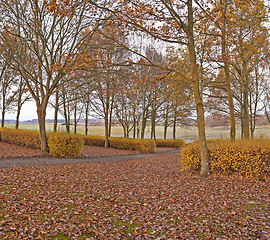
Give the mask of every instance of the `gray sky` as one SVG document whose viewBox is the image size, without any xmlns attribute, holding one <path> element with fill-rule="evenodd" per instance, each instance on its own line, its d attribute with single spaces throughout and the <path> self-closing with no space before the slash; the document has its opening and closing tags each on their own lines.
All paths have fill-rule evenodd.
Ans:
<svg viewBox="0 0 270 240">
<path fill-rule="evenodd" d="M 37 119 L 36 108 L 35 102 L 34 101 L 30 101 L 30 102 L 25 103 L 22 107 L 20 118 L 20 121 L 28 120 Z M 48 106 L 47 110 L 46 119 L 53 119 L 54 117 L 54 110 Z M 5 118 L 6 120 L 11 119 L 16 119 L 16 112 L 14 113 L 7 113 L 5 116 Z M 58 119 L 62 119 L 63 118 L 59 113 Z"/>
</svg>

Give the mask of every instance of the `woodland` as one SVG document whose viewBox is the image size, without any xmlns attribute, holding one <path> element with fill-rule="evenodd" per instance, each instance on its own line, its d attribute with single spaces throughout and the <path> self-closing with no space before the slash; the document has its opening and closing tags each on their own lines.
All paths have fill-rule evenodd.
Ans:
<svg viewBox="0 0 270 240">
<path fill-rule="evenodd" d="M 0 0 L 0 100 L 2 125 L 0 132 L 0 239 L 229 239 L 270 239 L 270 178 L 270 139 L 253 139 L 258 116 L 264 116 L 270 123 L 269 68 L 269 1 L 256 0 L 49 0 Z M 205 118 L 211 114 L 216 117 L 229 119 L 230 139 L 206 140 Z M 39 132 L 18 129 L 21 109 L 29 101 L 35 101 L 39 127 Z M 186 146 L 182 139 L 176 139 L 176 128 L 183 125 L 197 125 L 199 139 Z M 105 137 L 91 136 L 88 120 L 93 116 L 104 121 Z M 46 115 L 49 108 L 54 108 L 54 133 L 45 131 Z M 5 115 L 10 112 L 17 113 L 16 129 L 5 129 Z M 118 124 L 123 128 L 124 138 L 111 138 L 112 124 Z M 25 160 L 33 161 L 31 166 L 21 166 L 3 167 L 3 163 Z M 67 134 L 59 136 L 57 120 L 64 116 Z M 70 157 L 57 155 L 57 151 L 64 147 L 79 154 Z M 84 119 L 85 135 L 76 134 L 78 121 Z M 164 128 L 164 139 L 156 139 L 156 126 Z M 55 164 L 56 157 L 46 154 L 54 148 L 58 161 L 69 161 L 69 164 Z M 173 127 L 173 140 L 168 140 L 168 127 Z M 151 139 L 145 140 L 146 129 L 150 126 Z M 165 154 L 159 148 L 155 154 L 157 144 L 165 144 Z M 87 154 L 91 151 L 92 156 L 80 156 L 81 146 Z M 240 128 L 242 140 L 236 139 L 236 128 Z M 167 152 L 167 143 L 173 143 L 175 148 Z M 125 161 L 113 161 L 125 153 Z M 129 154 L 137 155 L 136 160 L 129 159 Z M 148 152 L 139 156 L 137 149 Z M 113 144 L 121 149 L 108 148 Z M 71 120 L 74 124 L 71 132 Z"/>
<path fill-rule="evenodd" d="M 197 123 L 201 153 L 201 176 L 209 175 L 208 152 L 205 134 L 205 113 L 210 112 L 230 117 L 230 140 L 235 141 L 235 120 L 239 120 L 241 124 L 241 136 L 246 139 L 253 137 L 256 124 L 256 116 L 263 113 L 268 116 L 269 98 L 268 63 L 269 59 L 268 32 L 268 2 L 256 0 L 252 1 L 239 0 L 201 1 L 197 0 L 178 1 L 156 0 L 150 1 L 123 0 L 115 1 L 67 0 L 63 1 L 51 0 L 5 0 L 0 3 L 0 49 L 0 72 L 2 123 L 3 128 L 6 111 L 17 111 L 17 129 L 22 105 L 32 99 L 36 103 L 42 152 L 47 152 L 47 139 L 45 127 L 46 111 L 49 106 L 55 108 L 55 132 L 57 127 L 57 118 L 60 113 L 66 120 L 66 132 L 70 131 L 68 122 L 73 117 L 76 131 L 76 122 L 81 118 L 85 118 L 85 134 L 88 134 L 88 119 L 91 113 L 104 119 L 105 127 L 106 147 L 110 135 L 112 121 L 122 125 L 125 137 L 144 138 L 146 125 L 151 124 L 151 138 L 155 138 L 155 125 L 160 124 L 164 125 L 164 139 L 168 126 L 186 124 L 195 119 Z"/>
</svg>

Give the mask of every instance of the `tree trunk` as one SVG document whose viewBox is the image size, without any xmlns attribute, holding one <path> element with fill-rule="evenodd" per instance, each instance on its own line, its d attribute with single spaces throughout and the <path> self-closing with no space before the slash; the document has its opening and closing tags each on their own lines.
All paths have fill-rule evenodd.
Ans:
<svg viewBox="0 0 270 240">
<path fill-rule="evenodd" d="M 136 114 L 134 110 L 133 123 L 133 136 L 134 140 L 136 137 L 136 128 L 137 124 L 136 123 L 136 119 L 135 114 Z"/>
<path fill-rule="evenodd" d="M 57 132 L 57 127 L 58 117 L 59 101 L 59 93 L 57 89 L 56 94 L 55 105 L 54 120 L 54 130 L 52 131 Z"/>
<path fill-rule="evenodd" d="M 168 138 L 167 137 L 168 122 L 168 111 L 169 113 L 168 109 L 168 105 L 167 103 L 166 109 L 164 121 L 164 139 Z"/>
<path fill-rule="evenodd" d="M 156 134 L 155 130 L 156 126 L 156 112 L 155 105 L 153 109 L 152 108 L 151 121 L 151 139 L 156 139 Z"/>
<path fill-rule="evenodd" d="M 74 116 L 74 134 L 77 134 L 77 103 L 75 103 Z"/>
<path fill-rule="evenodd" d="M 167 123 L 167 119 L 164 124 L 164 139 L 168 138 L 167 137 L 167 127 L 168 129 Z"/>
<path fill-rule="evenodd" d="M 41 145 L 41 152 L 45 154 L 49 153 L 48 152 L 47 145 L 46 126 L 45 124 L 46 118 L 46 106 L 40 105 L 41 106 L 37 106 L 37 111 L 39 126 L 40 137 Z"/>
<path fill-rule="evenodd" d="M 231 82 L 229 68 L 228 57 L 227 50 L 226 31 L 226 14 L 227 4 L 227 0 L 223 0 L 225 1 L 224 7 L 223 5 L 223 10 L 222 15 L 223 13 L 223 17 L 222 36 L 221 34 L 222 42 L 222 53 L 224 65 L 225 78 L 226 84 L 226 88 L 229 106 L 230 118 L 230 139 L 233 143 L 235 141 L 236 129 L 235 125 L 234 106 L 231 88 Z"/>
<path fill-rule="evenodd" d="M 109 148 L 109 123 L 108 114 L 109 113 L 105 114 L 104 120 L 105 122 L 105 148 Z"/>
<path fill-rule="evenodd" d="M 3 128 L 4 127 L 5 115 L 5 110 L 6 112 L 5 105 L 5 93 L 3 93 L 2 98 L 2 118 L 1 127 Z"/>
<path fill-rule="evenodd" d="M 244 107 L 243 112 L 243 137 L 246 139 L 250 138 L 249 137 L 249 111 L 248 94 L 248 90 L 246 84 L 247 83 L 245 83 L 243 95 L 243 109 Z"/>
<path fill-rule="evenodd" d="M 2 118 L 1 127 L 4 128 L 5 114 L 5 109 L 3 106 L 2 111 Z"/>
<path fill-rule="evenodd" d="M 176 129 L 177 117 L 176 112 L 177 110 L 175 106 L 174 118 L 173 123 L 173 138 L 175 141 L 176 137 Z"/>
<path fill-rule="evenodd" d="M 148 111 L 146 112 L 145 110 L 143 113 L 141 127 L 141 139 L 144 139 L 145 132 L 146 126 L 147 121 Z"/>
<path fill-rule="evenodd" d="M 16 120 L 16 124 L 15 128 L 18 129 L 19 127 L 19 120 L 21 109 L 21 108 L 20 104 L 18 104 L 17 109 Z"/>
<path fill-rule="evenodd" d="M 122 124 L 124 134 L 124 138 L 128 138 L 127 137 L 126 127 L 123 125 Z"/>
<path fill-rule="evenodd" d="M 208 176 L 210 171 L 209 168 L 209 158 L 207 145 L 206 141 L 205 128 L 204 111 L 202 99 L 199 87 L 199 82 L 198 69 L 196 59 L 195 47 L 194 43 L 193 22 L 193 15 L 192 0 L 188 0 L 187 4 L 188 6 L 188 44 L 189 56 L 191 68 L 192 83 L 194 96 L 195 100 L 197 115 L 197 119 L 199 139 L 200 144 L 201 156 L 201 175 L 202 177 L 206 177 Z"/>
<path fill-rule="evenodd" d="M 85 135 L 89 134 L 88 133 L 88 116 L 89 106 L 89 102 L 86 103 L 85 116 Z"/>
</svg>

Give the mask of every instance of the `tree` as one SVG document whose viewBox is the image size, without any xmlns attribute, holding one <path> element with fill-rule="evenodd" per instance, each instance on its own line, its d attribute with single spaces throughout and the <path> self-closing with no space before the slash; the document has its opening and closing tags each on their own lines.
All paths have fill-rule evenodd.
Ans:
<svg viewBox="0 0 270 240">
<path fill-rule="evenodd" d="M 197 59 L 195 49 L 196 41 L 195 43 L 194 26 L 194 9 L 192 0 L 188 0 L 185 2 L 174 2 L 162 0 L 155 0 L 145 3 L 144 1 L 134 0 L 127 0 L 123 1 L 120 1 L 118 5 L 112 9 L 107 8 L 108 11 L 113 12 L 119 16 L 119 19 L 154 37 L 167 42 L 186 45 L 189 53 L 189 60 L 191 71 L 191 80 L 193 88 L 194 99 L 196 107 L 199 138 L 201 153 L 201 176 L 207 177 L 209 173 L 209 159 L 205 133 L 204 110 L 202 99 L 202 95 L 200 91 L 200 85 L 199 72 L 197 64 Z M 154 23 L 159 22 L 159 25 Z"/>
<path fill-rule="evenodd" d="M 47 153 L 47 139 L 45 125 L 46 110 L 50 98 L 58 88 L 61 81 L 73 70 L 77 68 L 80 63 L 76 54 L 86 39 L 81 37 L 80 33 L 88 27 L 90 29 L 89 36 L 96 30 L 100 24 L 100 19 L 102 12 L 97 10 L 87 1 L 82 0 L 74 1 L 33 0 L 11 0 L 7 1 L 3 1 L 1 6 L 7 14 L 6 21 L 13 30 L 7 30 L 18 39 L 19 45 L 14 47 L 9 45 L 12 50 L 12 58 L 15 64 L 26 83 L 28 90 L 36 103 L 41 143 L 41 151 Z M 1 37 L 8 46 L 8 41 L 2 33 Z M 64 79 L 68 80 L 68 76 Z"/>
</svg>

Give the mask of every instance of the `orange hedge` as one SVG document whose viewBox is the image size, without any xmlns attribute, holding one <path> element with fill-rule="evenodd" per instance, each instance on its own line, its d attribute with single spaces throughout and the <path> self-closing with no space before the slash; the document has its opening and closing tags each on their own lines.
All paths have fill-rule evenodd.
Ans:
<svg viewBox="0 0 270 240">
<path fill-rule="evenodd" d="M 1 141 L 4 142 L 12 144 L 24 146 L 37 149 L 40 149 L 40 144 L 41 146 L 39 132 L 37 131 L 32 130 L 12 129 L 4 128 L 0 128 Z"/>
<path fill-rule="evenodd" d="M 270 139 L 258 139 L 254 140 L 238 140 L 233 143 L 227 140 L 214 140 L 208 141 L 209 155 L 210 172 L 216 174 L 221 174 L 225 175 L 232 174 L 237 174 L 247 176 L 259 176 L 262 174 L 270 171 Z M 198 142 L 194 142 L 182 150 L 182 154 L 181 163 L 183 169 L 193 172 L 199 172 L 201 159 L 200 152 L 200 148 Z"/>
<path fill-rule="evenodd" d="M 167 147 L 178 148 L 182 148 L 186 145 L 184 140 L 180 139 L 173 140 L 171 139 L 157 139 L 156 142 L 156 146 L 159 147 Z"/>
<path fill-rule="evenodd" d="M 73 135 L 62 133 L 50 133 L 48 139 L 48 143 L 49 151 L 50 155 L 54 156 L 58 156 L 62 157 L 67 156 L 79 156 L 81 152 L 81 149 L 83 145 L 83 141 L 82 137 L 77 136 L 73 134 Z"/>
</svg>

